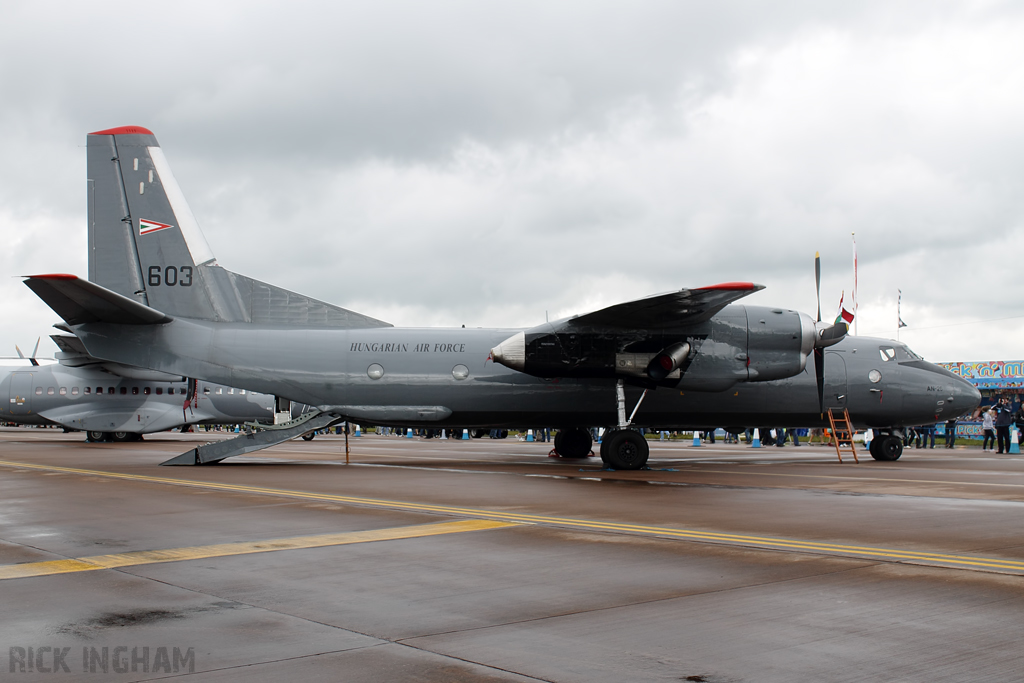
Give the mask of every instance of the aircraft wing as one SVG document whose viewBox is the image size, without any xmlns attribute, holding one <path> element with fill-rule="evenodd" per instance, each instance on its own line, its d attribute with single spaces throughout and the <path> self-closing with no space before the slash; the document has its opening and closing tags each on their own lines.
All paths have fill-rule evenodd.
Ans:
<svg viewBox="0 0 1024 683">
<path fill-rule="evenodd" d="M 638 328 L 650 329 L 685 326 L 706 321 L 730 303 L 762 289 L 763 285 L 747 282 L 731 282 L 711 286 L 659 294 L 612 306 L 570 319 L 568 323 L 575 326 Z"/>
</svg>

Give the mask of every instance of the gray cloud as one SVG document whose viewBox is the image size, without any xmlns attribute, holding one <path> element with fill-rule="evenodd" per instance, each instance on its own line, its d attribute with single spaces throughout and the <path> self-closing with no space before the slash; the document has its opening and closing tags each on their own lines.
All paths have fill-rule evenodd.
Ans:
<svg viewBox="0 0 1024 683">
<path fill-rule="evenodd" d="M 84 136 L 87 131 L 134 122 L 154 129 L 220 261 L 232 269 L 402 324 L 522 325 L 671 288 L 740 279 L 769 284 L 754 300 L 813 311 L 813 251 L 821 250 L 825 266 L 823 314 L 832 315 L 841 289 L 850 290 L 850 232 L 857 231 L 861 262 L 861 333 L 894 334 L 895 290 L 904 288 L 904 317 L 919 327 L 1023 313 L 1011 300 L 1023 225 L 1024 16 L 1013 5 L 931 3 L 650 3 L 516 4 L 410 2 L 379 5 L 269 4 L 79 5 L 14 4 L 0 10 L 0 143 L 0 228 L 8 247 L 0 261 L 3 274 L 61 270 L 84 273 Z M 1017 356 L 1008 324 L 904 332 L 929 357 Z M 40 334 L 53 317 L 16 279 L 0 285 L 6 303 L 0 350 Z"/>
</svg>

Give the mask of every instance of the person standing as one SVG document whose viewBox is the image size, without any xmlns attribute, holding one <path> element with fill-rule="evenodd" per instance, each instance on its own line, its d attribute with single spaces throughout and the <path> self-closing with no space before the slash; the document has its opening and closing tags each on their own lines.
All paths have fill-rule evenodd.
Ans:
<svg viewBox="0 0 1024 683">
<path fill-rule="evenodd" d="M 994 415 L 990 407 L 982 413 L 983 445 L 983 452 L 989 451 L 990 446 L 995 447 Z"/>
<path fill-rule="evenodd" d="M 957 421 L 955 417 L 950 419 L 945 422 L 945 447 L 948 449 L 953 449 L 954 447 L 956 435 Z"/>
<path fill-rule="evenodd" d="M 1013 414 L 1011 410 L 1007 399 L 1004 398 L 999 401 L 996 409 L 995 426 L 998 443 L 998 454 L 1009 453 L 1010 447 L 1010 426 L 1013 421 Z"/>
<path fill-rule="evenodd" d="M 935 443 L 936 425 L 932 424 L 924 427 L 920 431 L 922 442 L 922 447 L 927 448 L 934 449 Z"/>
</svg>

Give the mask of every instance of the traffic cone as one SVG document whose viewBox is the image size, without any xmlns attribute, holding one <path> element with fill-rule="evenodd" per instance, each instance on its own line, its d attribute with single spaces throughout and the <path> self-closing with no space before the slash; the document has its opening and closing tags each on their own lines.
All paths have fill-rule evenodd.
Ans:
<svg viewBox="0 0 1024 683">
<path fill-rule="evenodd" d="M 1020 454 L 1019 437 L 1019 431 L 1014 427 L 1011 431 L 1011 439 L 1009 451 L 1010 454 Z"/>
<path fill-rule="evenodd" d="M 362 436 L 361 429 L 360 425 L 356 424 L 355 427 L 354 437 L 360 437 Z"/>
<path fill-rule="evenodd" d="M 533 430 L 528 428 L 526 440 L 528 442 L 533 442 L 534 440 Z"/>
<path fill-rule="evenodd" d="M 407 431 L 406 438 L 412 439 L 413 437 L 413 432 L 412 428 L 407 428 Z"/>
<path fill-rule="evenodd" d="M 462 436 L 462 440 L 469 440 L 470 438 L 469 431 L 468 433 L 468 428 L 464 428 Z"/>
<path fill-rule="evenodd" d="M 695 430 L 693 433 L 693 441 L 692 445 L 695 447 L 701 447 L 701 442 L 699 432 Z"/>
<path fill-rule="evenodd" d="M 446 430 L 442 428 L 442 432 L 440 438 L 442 440 L 447 440 L 448 438 L 446 434 Z"/>
<path fill-rule="evenodd" d="M 753 436 L 751 446 L 753 448 L 760 448 L 762 447 L 759 434 L 759 429 L 755 428 L 753 432 Z"/>
</svg>

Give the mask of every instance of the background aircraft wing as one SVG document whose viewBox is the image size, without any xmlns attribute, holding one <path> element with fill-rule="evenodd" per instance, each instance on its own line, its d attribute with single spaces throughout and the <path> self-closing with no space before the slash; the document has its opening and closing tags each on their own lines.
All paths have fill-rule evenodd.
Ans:
<svg viewBox="0 0 1024 683">
<path fill-rule="evenodd" d="M 612 306 L 568 320 L 570 325 L 585 326 L 635 328 L 660 328 L 675 327 L 703 322 L 709 319 L 728 304 L 764 288 L 763 285 L 746 282 L 729 282 L 702 288 L 684 289 L 674 292 L 659 294 Z"/>
</svg>

